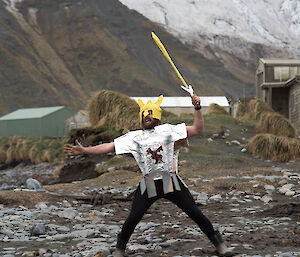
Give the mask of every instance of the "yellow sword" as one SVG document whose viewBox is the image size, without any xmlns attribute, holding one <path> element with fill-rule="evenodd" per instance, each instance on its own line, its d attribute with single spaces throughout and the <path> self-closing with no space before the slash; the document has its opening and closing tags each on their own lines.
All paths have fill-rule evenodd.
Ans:
<svg viewBox="0 0 300 257">
<path fill-rule="evenodd" d="M 160 40 L 155 34 L 156 33 L 152 32 L 152 37 L 159 48 L 163 54 L 169 62 L 175 71 L 177 75 L 182 82 L 185 87 L 188 88 L 189 88 L 187 84 L 182 76 L 176 67 L 169 55 L 167 51 L 163 45 Z"/>
</svg>

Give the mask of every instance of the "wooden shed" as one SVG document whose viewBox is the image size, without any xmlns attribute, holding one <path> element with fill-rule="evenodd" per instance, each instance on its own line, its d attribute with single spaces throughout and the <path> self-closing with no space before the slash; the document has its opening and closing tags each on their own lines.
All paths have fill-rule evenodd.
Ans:
<svg viewBox="0 0 300 257">
<path fill-rule="evenodd" d="M 65 121 L 66 125 L 67 131 L 69 131 L 72 129 L 76 129 L 80 128 L 87 127 L 91 126 L 89 119 L 89 117 L 87 111 L 83 110 L 80 110 Z"/>
<path fill-rule="evenodd" d="M 261 99 L 268 103 L 275 111 L 280 113 L 290 120 L 293 123 L 300 123 L 300 59 L 259 59 L 259 60 L 256 72 L 256 96 Z"/>
<path fill-rule="evenodd" d="M 11 136 L 15 135 L 33 137 L 40 137 L 44 136 L 57 137 L 66 135 L 66 131 L 65 120 L 71 116 L 74 112 L 63 106 L 57 106 L 55 107 L 32 108 L 20 109 L 15 111 L 4 116 L 0 117 L 0 136 Z"/>
</svg>

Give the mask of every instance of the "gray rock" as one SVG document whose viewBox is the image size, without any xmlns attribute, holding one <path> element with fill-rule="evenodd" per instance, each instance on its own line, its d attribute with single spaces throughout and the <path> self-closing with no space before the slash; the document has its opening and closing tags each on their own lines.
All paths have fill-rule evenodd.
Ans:
<svg viewBox="0 0 300 257">
<path fill-rule="evenodd" d="M 278 256 L 281 257 L 293 257 L 294 255 L 290 252 L 284 252 L 286 253 L 282 253 Z"/>
<path fill-rule="evenodd" d="M 42 211 L 48 210 L 48 207 L 46 203 L 42 202 L 41 202 L 37 204 L 36 203 L 35 207 L 40 210 L 44 210 Z"/>
<path fill-rule="evenodd" d="M 208 199 L 208 195 L 204 192 L 201 192 L 201 193 L 197 195 L 197 201 L 201 202 L 199 203 L 204 203 L 205 204 L 206 203 Z"/>
<path fill-rule="evenodd" d="M 127 248 L 131 251 L 141 251 L 139 250 L 145 251 L 149 250 L 147 246 L 138 244 L 135 244 L 131 245 Z"/>
<path fill-rule="evenodd" d="M 84 230 L 80 230 L 72 231 L 69 235 L 70 237 L 81 238 L 85 238 L 90 236 L 96 233 L 95 232 L 93 229 L 82 229 Z"/>
<path fill-rule="evenodd" d="M 44 225 L 42 224 L 37 224 L 33 226 L 31 230 L 31 235 L 35 236 L 44 235 L 46 234 L 46 229 Z"/>
<path fill-rule="evenodd" d="M 77 211 L 72 209 L 73 208 L 68 208 L 64 210 L 61 212 L 61 217 L 69 219 L 73 220 L 71 219 L 74 219 L 77 215 L 78 217 L 78 213 Z"/>
<path fill-rule="evenodd" d="M 33 190 L 41 189 L 42 187 L 41 183 L 38 180 L 30 178 L 26 180 L 26 188 Z"/>
<path fill-rule="evenodd" d="M 146 224 L 139 227 L 139 231 L 140 230 L 143 232 L 151 228 L 159 225 L 160 224 L 156 224 L 152 222 L 150 222 Z"/>
</svg>

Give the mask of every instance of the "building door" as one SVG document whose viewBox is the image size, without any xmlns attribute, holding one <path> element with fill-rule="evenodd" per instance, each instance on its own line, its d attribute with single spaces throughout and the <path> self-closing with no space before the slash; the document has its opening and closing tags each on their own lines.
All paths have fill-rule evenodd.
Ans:
<svg viewBox="0 0 300 257">
<path fill-rule="evenodd" d="M 282 87 L 280 88 L 273 88 L 272 91 L 272 106 L 273 110 L 281 114 L 287 118 L 288 120 L 289 118 L 289 88 L 287 87 Z"/>
</svg>

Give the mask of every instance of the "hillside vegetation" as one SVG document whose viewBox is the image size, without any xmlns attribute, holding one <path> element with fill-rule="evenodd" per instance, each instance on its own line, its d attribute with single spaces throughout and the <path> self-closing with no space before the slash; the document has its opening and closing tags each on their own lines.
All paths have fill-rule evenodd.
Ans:
<svg viewBox="0 0 300 257">
<path fill-rule="evenodd" d="M 242 120 L 249 119 L 255 120 L 257 123 L 255 129 L 258 134 L 251 139 L 246 146 L 247 150 L 253 155 L 265 159 L 273 161 L 286 162 L 292 160 L 296 160 L 300 159 L 300 139 L 299 141 L 296 128 L 285 117 L 280 114 L 275 112 L 267 103 L 259 99 L 253 99 L 247 103 L 242 103 L 238 106 L 237 117 Z"/>
<path fill-rule="evenodd" d="M 19 2 L 9 1 L 0 3 L 0 48 L 1 52 L 0 65 L 0 116 L 21 107 L 37 107 L 59 105 L 64 105 L 72 109 L 77 110 L 84 107 L 89 98 L 96 92 L 105 89 L 116 91 L 132 96 L 153 96 L 161 94 L 168 96 L 176 96 L 184 94 L 179 86 L 181 83 L 174 72 L 157 47 L 151 37 L 151 31 L 155 31 L 167 48 L 176 64 L 186 79 L 188 83 L 193 84 L 195 91 L 200 95 L 227 95 L 235 98 L 243 94 L 241 85 L 246 84 L 254 90 L 252 86 L 233 75 L 224 64 L 206 58 L 180 42 L 156 24 L 148 20 L 136 12 L 129 9 L 116 0 L 92 0 L 87 3 L 77 0 L 72 1 L 62 0 L 24 0 Z"/>
</svg>

